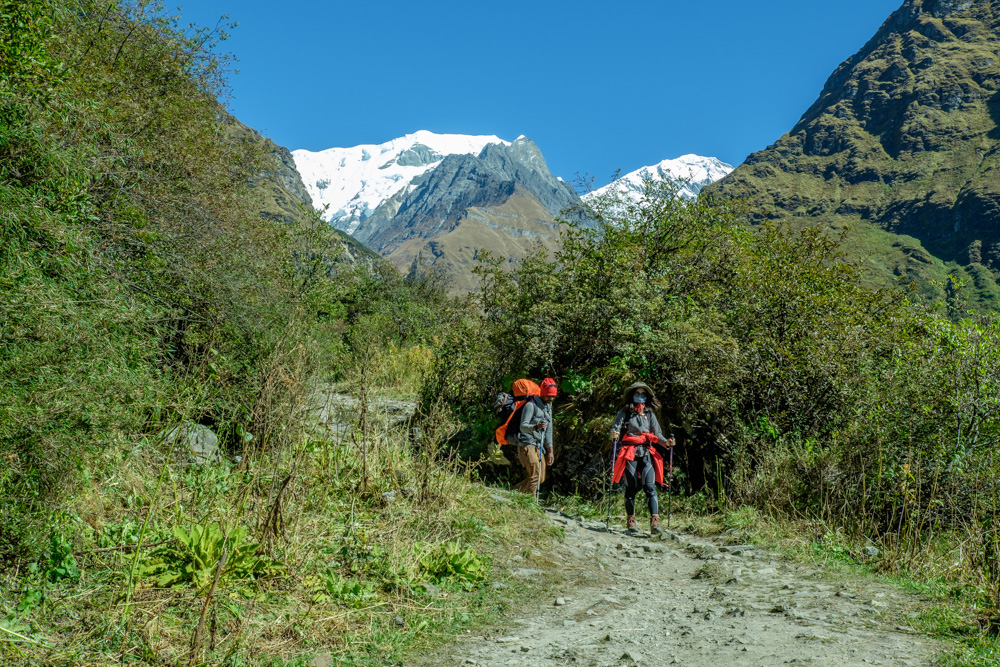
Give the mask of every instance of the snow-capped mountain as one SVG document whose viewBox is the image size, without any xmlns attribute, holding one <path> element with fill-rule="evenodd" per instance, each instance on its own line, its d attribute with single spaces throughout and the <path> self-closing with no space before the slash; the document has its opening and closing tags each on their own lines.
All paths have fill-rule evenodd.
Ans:
<svg viewBox="0 0 1000 667">
<path fill-rule="evenodd" d="M 459 292 L 473 291 L 480 283 L 473 270 L 483 249 L 516 263 L 540 247 L 551 252 L 558 248 L 561 225 L 556 219 L 560 215 L 572 216 L 581 207 L 581 201 L 573 188 L 555 177 L 550 171 L 540 150 L 529 138 L 523 136 L 509 144 L 488 144 L 477 154 L 457 154 L 446 156 L 438 165 L 412 181 L 410 185 L 385 201 L 360 223 L 352 235 L 371 249 L 387 258 L 402 270 L 421 270 L 430 264 L 452 276 L 452 289 Z"/>
<path fill-rule="evenodd" d="M 695 198 L 704 187 L 723 178 L 733 171 L 733 167 L 715 158 L 688 154 L 675 159 L 666 159 L 655 165 L 644 167 L 620 177 L 610 184 L 582 196 L 585 201 L 614 190 L 638 200 L 643 192 L 643 184 L 646 179 L 658 180 L 671 180 L 679 187 L 678 195 L 687 198 Z"/>
<path fill-rule="evenodd" d="M 362 145 L 345 148 L 332 148 L 317 152 L 296 149 L 292 154 L 297 168 L 316 208 L 329 207 L 323 217 L 337 228 L 353 235 L 360 223 L 381 204 L 409 186 L 413 180 L 438 166 L 447 155 L 479 154 L 486 145 L 493 144 L 511 145 L 495 136 L 477 136 L 450 134 L 437 134 L 422 130 L 379 145 Z"/>
</svg>

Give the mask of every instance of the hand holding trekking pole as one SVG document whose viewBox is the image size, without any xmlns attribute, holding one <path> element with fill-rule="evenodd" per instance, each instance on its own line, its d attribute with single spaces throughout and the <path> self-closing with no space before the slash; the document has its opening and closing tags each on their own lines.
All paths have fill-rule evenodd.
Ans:
<svg viewBox="0 0 1000 667">
<path fill-rule="evenodd" d="M 667 527 L 669 530 L 672 510 L 672 496 L 671 492 L 673 472 L 673 454 L 675 442 L 675 438 L 673 433 L 671 433 L 669 443 L 669 471 L 667 492 L 668 502 L 668 508 Z"/>
</svg>

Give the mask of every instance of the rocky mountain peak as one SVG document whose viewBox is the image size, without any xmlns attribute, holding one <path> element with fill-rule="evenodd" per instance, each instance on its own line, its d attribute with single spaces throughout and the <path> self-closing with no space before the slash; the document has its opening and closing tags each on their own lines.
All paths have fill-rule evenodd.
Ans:
<svg viewBox="0 0 1000 667">
<path fill-rule="evenodd" d="M 547 173 L 549 170 L 546 162 L 541 152 L 535 143 L 527 137 L 522 135 L 513 142 L 510 147 L 510 151 L 513 158 L 523 165 L 534 168 L 536 171 Z"/>
<path fill-rule="evenodd" d="M 538 146 L 523 135 L 510 144 L 490 143 L 474 154 L 467 153 L 447 155 L 437 164 L 380 204 L 370 215 L 361 220 L 354 233 L 355 237 L 390 259 L 402 270 L 427 261 L 451 272 L 459 290 L 471 290 L 475 284 L 471 271 L 482 248 L 517 261 L 525 256 L 539 244 L 550 249 L 557 247 L 560 228 L 555 219 L 564 211 L 578 207 L 581 201 L 571 186 L 556 178 L 550 171 Z"/>
<path fill-rule="evenodd" d="M 998 22 L 989 0 L 907 0 L 882 26 L 873 38 L 856 54 L 840 65 L 827 81 L 818 99 L 789 134 L 806 133 L 805 152 L 811 155 L 829 155 L 845 149 L 847 137 L 843 130 L 854 119 L 860 120 L 865 130 L 878 137 L 883 149 L 895 157 L 902 151 L 920 151 L 934 148 L 923 143 L 927 133 L 913 131 L 913 121 L 925 118 L 922 111 L 939 110 L 949 113 L 975 101 L 986 99 L 997 87 L 996 53 L 978 46 L 992 41 Z"/>
</svg>

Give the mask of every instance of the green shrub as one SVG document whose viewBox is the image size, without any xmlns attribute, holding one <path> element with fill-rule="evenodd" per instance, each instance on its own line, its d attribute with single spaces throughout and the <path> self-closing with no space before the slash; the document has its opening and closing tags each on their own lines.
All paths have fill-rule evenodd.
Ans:
<svg viewBox="0 0 1000 667">
<path fill-rule="evenodd" d="M 447 542 L 425 551 L 420 557 L 420 564 L 424 572 L 437 582 L 452 581 L 469 591 L 487 578 L 489 569 L 488 563 L 471 548 L 463 549 L 458 542 Z M 424 546 L 419 544 L 415 546 L 419 551 Z"/>
<path fill-rule="evenodd" d="M 188 527 L 174 526 L 173 533 L 176 543 L 158 549 L 144 559 L 136 574 L 154 579 L 159 587 L 189 585 L 201 591 L 211 585 L 221 564 L 220 582 L 256 580 L 277 575 L 283 570 L 282 565 L 264 555 L 258 553 L 260 545 L 246 541 L 246 527 L 240 527 L 226 532 L 217 521 Z"/>
</svg>

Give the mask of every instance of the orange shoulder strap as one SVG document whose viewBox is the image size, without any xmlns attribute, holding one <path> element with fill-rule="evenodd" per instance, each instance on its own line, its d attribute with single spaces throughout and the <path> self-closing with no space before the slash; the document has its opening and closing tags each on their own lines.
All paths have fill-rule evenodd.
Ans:
<svg viewBox="0 0 1000 667">
<path fill-rule="evenodd" d="M 496 429 L 495 434 L 496 441 L 501 445 L 507 445 L 512 444 L 506 441 L 506 433 L 508 425 L 511 420 L 521 407 L 525 404 L 526 400 L 525 400 L 515 402 L 514 409 L 509 417 L 501 426 Z"/>
</svg>

